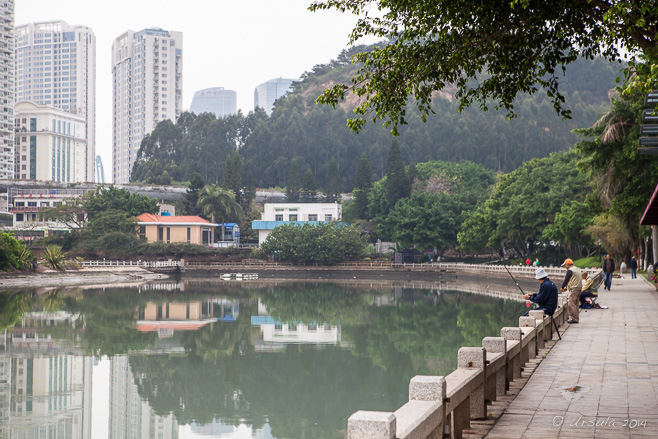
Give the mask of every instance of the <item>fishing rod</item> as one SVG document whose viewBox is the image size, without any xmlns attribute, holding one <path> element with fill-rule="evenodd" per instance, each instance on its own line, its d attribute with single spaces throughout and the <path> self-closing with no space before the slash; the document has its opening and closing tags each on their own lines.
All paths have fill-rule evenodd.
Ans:
<svg viewBox="0 0 658 439">
<path fill-rule="evenodd" d="M 526 294 L 515 279 L 507 267 L 508 266 L 504 266 L 504 267 L 516 285 L 524 296 Z M 558 329 L 557 324 L 553 318 L 554 317 L 550 316 L 553 323 L 556 331 L 560 340 L 561 340 L 561 336 Z"/>
<path fill-rule="evenodd" d="M 507 267 L 508 266 L 504 266 L 504 267 L 512 279 L 523 295 L 525 295 L 526 294 L 515 279 Z"/>
</svg>

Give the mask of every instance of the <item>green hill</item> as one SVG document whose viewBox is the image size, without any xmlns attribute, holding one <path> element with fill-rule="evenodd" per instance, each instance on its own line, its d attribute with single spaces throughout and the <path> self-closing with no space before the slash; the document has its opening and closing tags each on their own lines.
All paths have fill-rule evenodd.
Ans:
<svg viewBox="0 0 658 439">
<path fill-rule="evenodd" d="M 222 171 L 227 157 L 237 148 L 244 163 L 244 182 L 250 173 L 258 187 L 285 186 L 290 160 L 297 158 L 301 176 L 310 168 L 319 187 L 323 187 L 329 161 L 334 156 L 338 163 L 343 191 L 351 191 L 359 156 L 366 151 L 376 180 L 384 176 L 387 150 L 392 140 L 389 129 L 371 123 L 359 135 L 349 131 L 345 122 L 358 102 L 358 97 L 351 95 L 337 108 L 315 105 L 314 101 L 324 88 L 336 83 L 347 83 L 356 70 L 349 60 L 351 52 L 345 51 L 330 63 L 316 66 L 301 76 L 292 93 L 277 101 L 271 117 L 260 111 L 217 119 L 211 114 L 196 115 L 184 113 L 176 124 L 164 120 L 143 142 L 132 175 L 132 181 L 166 184 L 168 179 L 187 182 L 195 172 L 200 172 L 207 183 L 221 182 Z M 435 94 L 433 105 L 434 114 L 424 124 L 411 104 L 407 113 L 407 125 L 401 126 L 399 139 L 402 156 L 407 164 L 438 160 L 460 163 L 468 160 L 498 172 L 510 172 L 529 159 L 548 156 L 551 152 L 568 150 L 579 138 L 572 129 L 590 126 L 609 105 L 609 93 L 614 87 L 620 66 L 601 59 L 575 61 L 565 72 L 561 85 L 568 106 L 572 112 L 572 120 L 563 120 L 557 115 L 543 92 L 517 98 L 515 105 L 516 118 L 509 120 L 504 112 L 471 108 L 459 113 L 450 88 Z"/>
</svg>

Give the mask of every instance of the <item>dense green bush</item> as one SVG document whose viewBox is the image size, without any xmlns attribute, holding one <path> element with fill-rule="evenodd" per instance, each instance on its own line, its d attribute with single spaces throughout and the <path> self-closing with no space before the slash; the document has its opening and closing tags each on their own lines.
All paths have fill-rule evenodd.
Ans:
<svg viewBox="0 0 658 439">
<path fill-rule="evenodd" d="M 14 269 L 26 269 L 31 267 L 25 264 L 21 259 L 21 256 L 26 249 L 24 244 L 14 238 L 14 237 L 7 233 L 0 231 L 0 270 L 4 271 Z"/>
<path fill-rule="evenodd" d="M 268 236 L 261 248 L 266 254 L 278 260 L 288 261 L 298 264 L 334 265 L 343 259 L 358 256 L 363 252 L 366 242 L 366 237 L 362 230 L 355 226 L 342 225 L 334 222 L 315 224 L 304 223 L 303 225 L 285 224 L 275 228 Z"/>
</svg>

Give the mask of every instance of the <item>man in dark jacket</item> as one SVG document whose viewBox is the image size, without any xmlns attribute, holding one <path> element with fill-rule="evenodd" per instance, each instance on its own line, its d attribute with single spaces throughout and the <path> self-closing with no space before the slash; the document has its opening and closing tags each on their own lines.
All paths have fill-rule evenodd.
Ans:
<svg viewBox="0 0 658 439">
<path fill-rule="evenodd" d="M 540 288 L 538 293 L 532 295 L 528 294 L 524 294 L 524 298 L 538 304 L 540 306 L 536 310 L 543 310 L 546 315 L 552 316 L 557 308 L 558 300 L 558 291 L 556 286 L 548 277 L 546 271 L 542 268 L 538 268 L 536 271 L 535 277 L 540 283 Z"/>
<path fill-rule="evenodd" d="M 611 290 L 611 284 L 612 276 L 615 270 L 615 263 L 609 254 L 607 254 L 603 263 L 604 283 L 604 289 Z"/>
<path fill-rule="evenodd" d="M 631 278 L 634 279 L 637 277 L 637 273 L 638 263 L 634 255 L 632 258 L 630 262 L 629 261 L 629 266 L 631 274 Z"/>
</svg>

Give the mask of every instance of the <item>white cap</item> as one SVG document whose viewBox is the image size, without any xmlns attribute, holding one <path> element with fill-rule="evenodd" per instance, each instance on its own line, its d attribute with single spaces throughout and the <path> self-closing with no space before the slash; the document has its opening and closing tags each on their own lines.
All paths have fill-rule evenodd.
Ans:
<svg viewBox="0 0 658 439">
<path fill-rule="evenodd" d="M 544 268 L 537 268 L 535 274 L 535 279 L 542 279 L 548 277 L 548 276 Z"/>
</svg>

